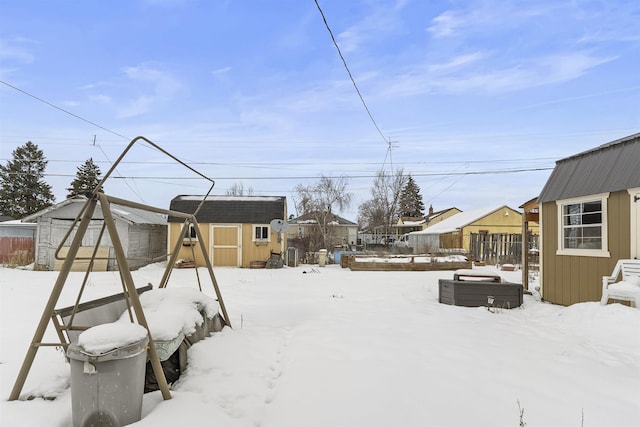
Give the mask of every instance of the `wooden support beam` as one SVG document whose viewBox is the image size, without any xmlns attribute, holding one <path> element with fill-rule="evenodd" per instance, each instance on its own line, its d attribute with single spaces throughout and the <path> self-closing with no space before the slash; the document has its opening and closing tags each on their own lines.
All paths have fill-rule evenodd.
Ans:
<svg viewBox="0 0 640 427">
<path fill-rule="evenodd" d="M 104 220 L 112 242 L 118 265 L 118 269 L 129 294 L 129 297 L 138 323 L 147 329 L 149 341 L 148 345 L 149 349 L 149 357 L 164 400 L 170 400 L 171 396 L 161 363 L 154 344 L 152 335 L 149 329 L 132 276 L 130 271 L 125 253 L 117 231 L 117 227 L 111 213 L 110 205 L 106 196 L 101 193 L 99 196 Z"/>
<path fill-rule="evenodd" d="M 9 397 L 10 402 L 18 399 L 45 333 L 45 332 L 70 271 L 94 212 L 97 202 L 96 198 L 91 198 L 86 202 L 82 217 L 79 223 L 77 231 L 62 265 L 61 269 L 39 322 L 28 350 Z"/>
</svg>

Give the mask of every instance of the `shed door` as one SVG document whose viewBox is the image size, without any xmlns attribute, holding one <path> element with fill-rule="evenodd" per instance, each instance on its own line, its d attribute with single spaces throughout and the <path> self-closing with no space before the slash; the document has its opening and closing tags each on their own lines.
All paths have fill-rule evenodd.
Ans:
<svg viewBox="0 0 640 427">
<path fill-rule="evenodd" d="M 236 224 L 230 225 L 217 225 L 211 225 L 211 232 L 212 236 L 211 240 L 212 244 L 210 251 L 212 259 L 213 266 L 236 266 L 238 267 L 242 265 L 242 232 L 241 225 Z"/>
<path fill-rule="evenodd" d="M 640 189 L 629 190 L 630 195 L 631 211 L 630 219 L 631 221 L 630 227 L 631 237 L 631 258 L 640 259 Z"/>
</svg>

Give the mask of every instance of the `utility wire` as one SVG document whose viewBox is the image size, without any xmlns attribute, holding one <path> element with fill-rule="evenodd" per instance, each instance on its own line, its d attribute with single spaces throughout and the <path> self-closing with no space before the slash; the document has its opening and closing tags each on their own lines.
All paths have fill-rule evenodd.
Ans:
<svg viewBox="0 0 640 427">
<path fill-rule="evenodd" d="M 109 129 L 89 120 L 82 117 L 58 106 L 52 103 L 34 95 L 4 81 L 0 79 L 0 83 L 1 83 L 17 91 L 26 95 L 62 112 L 71 116 L 103 130 L 114 135 L 127 140 L 131 139 L 110 129 Z"/>
<path fill-rule="evenodd" d="M 529 168 L 507 169 L 482 171 L 440 172 L 420 172 L 410 174 L 415 177 L 437 177 L 442 176 L 447 177 L 458 176 L 481 175 L 495 175 L 528 172 L 546 171 L 554 169 L 552 167 L 533 167 Z M 263 177 L 247 176 L 244 177 L 232 176 L 226 177 L 217 177 L 216 180 L 293 180 L 316 179 L 320 176 L 281 176 Z M 175 177 L 161 176 L 115 176 L 111 179 L 120 179 L 159 180 L 197 180 L 202 178 L 195 177 L 173 176 Z M 378 175 L 370 173 L 346 175 L 345 178 L 374 178 Z M 45 173 L 44 176 L 71 177 L 76 175 L 66 174 Z M 9 175 L 25 175 L 20 172 L 13 173 Z M 338 178 L 345 175 L 338 176 L 328 176 L 328 178 Z"/>
<path fill-rule="evenodd" d="M 368 107 L 355 81 L 343 55 L 339 47 L 331 29 L 327 21 L 323 11 L 317 0 L 314 0 L 317 7 L 321 15 L 325 25 L 337 50 L 340 57 L 352 83 L 368 115 L 375 127 L 378 132 L 386 143 L 390 143 L 389 142 L 380 129 Z"/>
</svg>

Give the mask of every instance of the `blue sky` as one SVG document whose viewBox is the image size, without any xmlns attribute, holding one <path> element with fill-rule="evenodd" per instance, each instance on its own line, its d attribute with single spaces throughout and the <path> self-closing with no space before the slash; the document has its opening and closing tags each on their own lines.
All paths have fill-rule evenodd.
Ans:
<svg viewBox="0 0 640 427">
<path fill-rule="evenodd" d="M 215 194 L 222 194 L 236 182 L 253 189 L 255 195 L 287 195 L 293 215 L 292 192 L 297 183 L 312 184 L 321 176 L 347 176 L 354 203 L 342 216 L 355 221 L 358 205 L 371 197 L 369 193 L 376 171 L 402 169 L 417 181 L 426 205 L 438 210 L 454 206 L 466 210 L 506 203 L 514 208 L 539 194 L 556 160 L 640 131 L 640 4 L 636 0 L 596 1 L 533 0 L 529 1 L 318 0 L 368 110 L 363 105 L 313 0 L 243 1 L 138 0 L 117 1 L 0 1 L 0 162 L 6 162 L 15 148 L 30 140 L 38 145 L 49 159 L 46 178 L 61 202 L 78 166 L 91 156 L 105 172 L 133 136 L 144 135 L 216 181 Z M 208 184 L 151 149 L 136 145 L 107 186 L 108 194 L 165 207 L 177 194 L 204 194 Z"/>
</svg>

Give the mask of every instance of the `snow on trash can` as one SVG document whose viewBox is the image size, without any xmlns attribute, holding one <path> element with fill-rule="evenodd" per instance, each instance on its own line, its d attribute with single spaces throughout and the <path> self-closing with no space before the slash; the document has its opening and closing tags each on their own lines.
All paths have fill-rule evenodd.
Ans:
<svg viewBox="0 0 640 427">
<path fill-rule="evenodd" d="M 324 267 L 326 263 L 327 257 L 327 249 L 320 249 L 319 252 L 319 265 L 320 267 Z"/>
<path fill-rule="evenodd" d="M 71 374 L 72 421 L 74 427 L 97 426 L 123 426 L 141 420 L 148 342 L 147 329 L 135 323 L 117 322 L 92 327 L 80 334 L 77 342 L 70 344 L 67 352 L 70 362 Z"/>
</svg>

